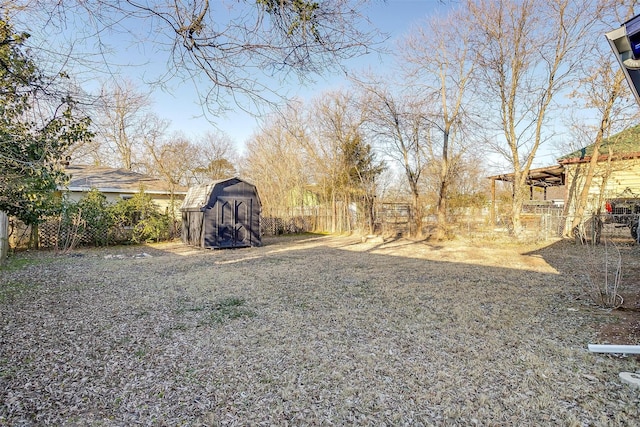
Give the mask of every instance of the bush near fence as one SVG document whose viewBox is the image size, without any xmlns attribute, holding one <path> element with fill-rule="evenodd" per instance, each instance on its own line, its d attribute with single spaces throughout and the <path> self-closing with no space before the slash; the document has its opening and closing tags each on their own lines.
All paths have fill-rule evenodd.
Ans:
<svg viewBox="0 0 640 427">
<path fill-rule="evenodd" d="M 60 218 L 50 218 L 38 225 L 38 244 L 41 249 L 64 249 L 81 246 L 99 246 L 120 244 L 135 243 L 134 238 L 135 226 L 114 226 L 107 229 L 75 229 L 71 224 L 62 224 Z M 32 228 L 13 218 L 10 222 L 10 246 L 15 249 L 24 249 L 28 248 Z M 180 227 L 177 223 L 168 230 L 167 239 L 180 238 Z"/>
<path fill-rule="evenodd" d="M 56 249 L 60 249 L 79 246 L 101 246 L 126 243 L 130 242 L 133 236 L 133 227 L 115 226 L 101 229 L 93 228 L 84 228 L 76 229 L 70 224 L 63 224 L 59 218 L 52 218 L 39 225 L 38 233 L 39 237 L 39 244 L 41 248 Z"/>
</svg>

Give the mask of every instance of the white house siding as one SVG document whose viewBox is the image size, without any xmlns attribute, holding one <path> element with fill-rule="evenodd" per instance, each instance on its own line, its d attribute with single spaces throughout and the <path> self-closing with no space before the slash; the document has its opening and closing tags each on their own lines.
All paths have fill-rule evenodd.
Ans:
<svg viewBox="0 0 640 427">
<path fill-rule="evenodd" d="M 178 186 L 173 192 L 173 208 L 171 201 L 171 190 L 167 183 L 159 179 L 142 174 L 130 171 L 105 167 L 81 165 L 72 165 L 67 167 L 66 172 L 71 178 L 67 185 L 59 189 L 69 200 L 77 202 L 85 196 L 93 187 L 103 194 L 109 203 L 115 203 L 123 199 L 132 197 L 142 189 L 146 195 L 150 196 L 160 212 L 172 212 L 176 218 L 180 217 L 180 206 L 188 188 Z"/>
<path fill-rule="evenodd" d="M 589 214 L 604 211 L 604 205 L 607 199 L 625 197 L 640 197 L 640 159 L 630 159 L 626 160 L 617 160 L 609 162 L 605 160 L 599 163 L 591 185 L 589 189 L 589 198 L 586 213 Z M 568 214 L 572 215 L 575 210 L 576 202 L 579 197 L 589 163 L 565 164 Z"/>
<path fill-rule="evenodd" d="M 154 204 L 158 207 L 158 211 L 162 213 L 166 212 L 170 213 L 173 212 L 175 218 L 180 218 L 180 206 L 184 197 L 184 192 L 174 195 L 173 205 L 173 209 L 171 209 L 171 199 L 170 195 L 164 194 L 153 194 L 155 193 L 145 191 L 146 195 L 150 196 Z M 112 191 L 106 191 L 103 189 L 97 189 L 103 194 L 104 194 L 108 203 L 113 204 L 123 199 L 134 197 L 135 193 Z M 78 202 L 87 195 L 88 190 L 74 190 L 70 189 L 65 192 L 65 196 L 69 201 Z"/>
</svg>

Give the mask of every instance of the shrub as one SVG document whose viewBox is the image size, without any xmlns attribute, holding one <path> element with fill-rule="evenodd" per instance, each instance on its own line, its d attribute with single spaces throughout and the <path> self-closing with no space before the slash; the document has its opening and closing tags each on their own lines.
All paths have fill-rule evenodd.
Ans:
<svg viewBox="0 0 640 427">
<path fill-rule="evenodd" d="M 136 243 L 165 240 L 171 238 L 172 218 L 167 214 L 160 213 L 149 195 L 145 194 L 142 190 L 129 199 L 124 199 L 112 204 L 107 201 L 106 197 L 96 189 L 92 189 L 78 202 L 61 200 L 57 208 L 60 218 L 58 229 L 57 248 L 64 250 L 72 249 L 82 243 L 92 243 L 98 246 L 118 242 L 129 242 Z"/>
<path fill-rule="evenodd" d="M 77 206 L 78 214 L 84 221 L 84 226 L 89 235 L 93 237 L 93 242 L 98 246 L 107 245 L 109 242 L 109 231 L 114 223 L 113 217 L 110 211 L 110 204 L 106 201 L 106 196 L 94 188 L 89 191 L 85 197 L 78 202 Z"/>
<path fill-rule="evenodd" d="M 134 243 L 153 241 L 157 242 L 163 240 L 168 240 L 170 237 L 171 222 L 168 215 L 155 213 L 139 221 L 134 228 L 132 239 Z"/>
<path fill-rule="evenodd" d="M 60 219 L 58 229 L 57 248 L 63 250 L 72 249 L 82 242 L 87 243 L 92 243 L 98 246 L 109 244 L 109 232 L 113 224 L 113 219 L 109 210 L 110 205 L 107 201 L 105 196 L 96 189 L 91 189 L 80 201 L 76 202 L 65 200 L 60 200 L 57 207 Z"/>
<path fill-rule="evenodd" d="M 119 201 L 112 206 L 112 214 L 116 224 L 122 227 L 133 227 L 133 232 L 131 238 L 132 243 L 139 243 L 149 241 L 157 241 L 169 239 L 172 223 L 169 215 L 160 213 L 157 206 L 153 202 L 150 196 L 141 189 L 139 193 L 135 194 L 132 198 Z"/>
</svg>

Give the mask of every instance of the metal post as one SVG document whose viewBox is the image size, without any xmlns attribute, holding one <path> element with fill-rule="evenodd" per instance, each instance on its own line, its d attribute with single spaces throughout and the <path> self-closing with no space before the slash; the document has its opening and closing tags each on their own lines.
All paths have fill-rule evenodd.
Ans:
<svg viewBox="0 0 640 427">
<path fill-rule="evenodd" d="M 495 211 L 496 199 L 496 180 L 492 178 L 491 183 L 491 196 L 490 215 L 490 219 L 492 227 L 495 227 L 496 221 Z"/>
</svg>

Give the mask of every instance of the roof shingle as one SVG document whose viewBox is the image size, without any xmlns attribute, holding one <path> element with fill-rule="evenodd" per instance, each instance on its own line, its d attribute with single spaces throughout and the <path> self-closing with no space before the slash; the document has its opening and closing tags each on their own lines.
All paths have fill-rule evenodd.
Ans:
<svg viewBox="0 0 640 427">
<path fill-rule="evenodd" d="M 71 178 L 67 186 L 68 190 L 73 191 L 86 191 L 92 188 L 95 188 L 104 193 L 112 192 L 127 193 L 138 193 L 142 188 L 145 192 L 155 194 L 167 194 L 171 193 L 169 184 L 162 180 L 143 174 L 122 169 L 116 169 L 107 167 L 80 165 L 71 165 L 66 167 L 66 172 Z M 186 194 L 186 188 L 182 186 L 176 186 L 173 191 L 174 194 Z"/>
</svg>

